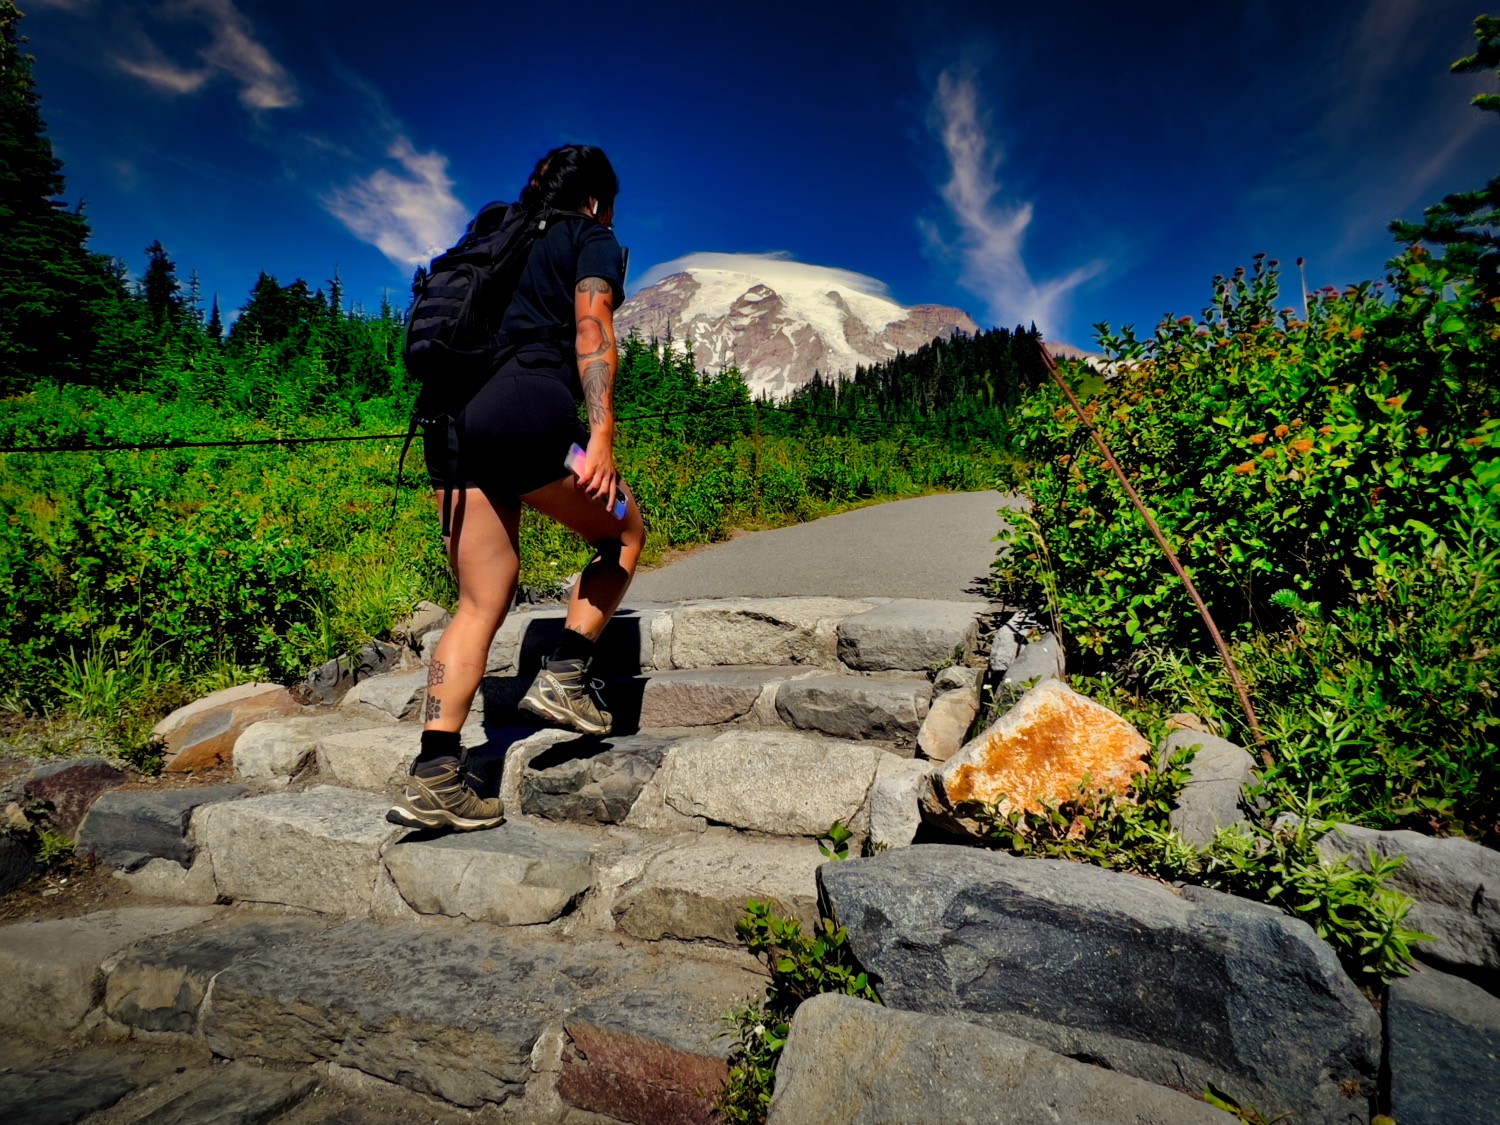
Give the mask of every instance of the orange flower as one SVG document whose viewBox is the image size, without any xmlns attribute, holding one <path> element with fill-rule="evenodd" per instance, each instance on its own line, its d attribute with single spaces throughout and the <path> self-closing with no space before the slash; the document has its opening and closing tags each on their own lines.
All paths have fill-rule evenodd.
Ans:
<svg viewBox="0 0 1500 1125">
<path fill-rule="evenodd" d="M 1400 396 L 1391 396 L 1384 401 L 1387 406 L 1398 407 L 1402 405 L 1402 400 Z"/>
<path fill-rule="evenodd" d="M 1429 432 L 1426 426 L 1418 426 L 1415 432 L 1420 437 L 1425 437 Z"/>
<path fill-rule="evenodd" d="M 1257 445 L 1263 444 L 1267 436 L 1265 432 L 1261 432 L 1250 437 L 1250 444 Z"/>
<path fill-rule="evenodd" d="M 1241 475 L 1247 474 L 1253 472 L 1255 468 L 1255 464 L 1253 460 L 1244 462 L 1235 466 L 1231 472 Z"/>
<path fill-rule="evenodd" d="M 1288 426 L 1284 424 L 1276 426 L 1275 431 L 1275 435 L 1278 439 L 1286 437 L 1290 431 Z"/>
<path fill-rule="evenodd" d="M 1268 460 L 1274 458 L 1275 454 L 1274 448 L 1268 448 L 1262 452 L 1262 459 L 1266 459 Z"/>
<path fill-rule="evenodd" d="M 1292 449 L 1298 453 L 1306 453 L 1311 451 L 1315 444 L 1309 439 L 1302 439 L 1292 444 Z"/>
<path fill-rule="evenodd" d="M 1319 428 L 1318 433 L 1324 436 L 1330 435 L 1333 431 L 1333 427 L 1326 425 Z"/>
<path fill-rule="evenodd" d="M 1362 338 L 1365 333 L 1365 329 L 1361 326 L 1356 326 L 1349 330 L 1349 337 L 1354 340 L 1358 340 Z"/>
<path fill-rule="evenodd" d="M 1303 424 L 1303 420 L 1300 418 L 1295 418 L 1291 423 L 1292 428 L 1300 428 Z"/>
</svg>

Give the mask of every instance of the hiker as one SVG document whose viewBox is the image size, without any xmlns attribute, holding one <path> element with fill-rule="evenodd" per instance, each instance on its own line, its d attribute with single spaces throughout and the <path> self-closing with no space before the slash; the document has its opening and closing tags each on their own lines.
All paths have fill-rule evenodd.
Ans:
<svg viewBox="0 0 1500 1125">
<path fill-rule="evenodd" d="M 437 441 L 429 430 L 424 446 L 428 471 L 443 508 L 447 554 L 459 588 L 458 606 L 430 661 L 421 745 L 403 794 L 387 815 L 392 822 L 419 828 L 477 829 L 503 824 L 501 801 L 476 794 L 467 779 L 459 733 L 485 670 L 488 648 L 514 600 L 519 576 L 519 520 L 525 504 L 582 536 L 596 551 L 574 588 L 561 637 L 520 703 L 522 708 L 554 724 L 592 735 L 609 734 L 612 719 L 595 694 L 600 685 L 589 676 L 596 641 L 626 594 L 644 542 L 644 528 L 637 504 L 615 469 L 613 392 L 618 362 L 613 313 L 624 298 L 623 253 L 611 229 L 619 181 L 605 153 L 597 147 L 570 145 L 554 149 L 538 162 L 517 204 L 530 216 L 545 215 L 502 317 L 501 339 L 529 341 L 501 353 L 503 360 L 453 420 L 451 441 Z M 585 452 L 576 475 L 564 465 L 575 442 Z M 579 403 L 586 406 L 587 431 L 579 421 Z"/>
</svg>

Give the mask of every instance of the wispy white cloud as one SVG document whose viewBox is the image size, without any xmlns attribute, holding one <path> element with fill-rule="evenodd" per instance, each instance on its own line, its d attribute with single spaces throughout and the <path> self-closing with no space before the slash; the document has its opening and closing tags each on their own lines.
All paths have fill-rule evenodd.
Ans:
<svg viewBox="0 0 1500 1125">
<path fill-rule="evenodd" d="M 405 265 L 423 263 L 451 243 L 464 226 L 468 211 L 454 194 L 446 156 L 436 152 L 418 153 L 408 138 L 400 136 L 389 146 L 388 155 L 401 169 L 381 168 L 323 196 L 321 203 L 357 237 L 376 246 L 392 261 Z"/>
<path fill-rule="evenodd" d="M 947 239 L 937 223 L 922 224 L 933 248 L 959 263 L 959 283 L 984 301 L 992 323 L 1007 325 L 1034 321 L 1046 334 L 1058 331 L 1069 292 L 1103 270 L 1103 262 L 1086 264 L 1058 278 L 1040 282 L 1032 277 L 1023 257 L 1023 244 L 1034 213 L 1030 201 L 1008 206 L 999 201 L 1001 185 L 997 175 L 1003 155 L 992 145 L 981 110 L 977 88 L 973 78 L 948 71 L 939 76 L 933 104 L 935 125 L 950 165 L 950 177 L 940 190 L 952 224 L 957 230 L 956 240 Z"/>
<path fill-rule="evenodd" d="M 299 103 L 299 91 L 292 77 L 257 38 L 249 21 L 231 0 L 175 0 L 158 13 L 168 19 L 197 21 L 209 31 L 209 42 L 195 53 L 202 66 L 184 67 L 171 61 L 164 50 L 140 30 L 141 45 L 133 56 L 117 56 L 116 61 L 122 70 L 167 92 L 179 94 L 196 93 L 217 77 L 225 76 L 239 83 L 239 100 L 246 108 L 261 110 L 289 108 Z"/>
</svg>

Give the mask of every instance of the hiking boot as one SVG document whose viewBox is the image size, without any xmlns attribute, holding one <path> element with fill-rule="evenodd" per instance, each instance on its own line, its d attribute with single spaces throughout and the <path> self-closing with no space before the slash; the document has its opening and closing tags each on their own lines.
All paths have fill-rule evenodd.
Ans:
<svg viewBox="0 0 1500 1125">
<path fill-rule="evenodd" d="M 521 709 L 551 722 L 586 734 L 607 736 L 613 727 L 610 714 L 602 709 L 595 694 L 603 686 L 601 681 L 587 679 L 589 663 L 580 659 L 546 663 L 539 672 L 519 705 Z"/>
<path fill-rule="evenodd" d="M 387 813 L 386 819 L 390 822 L 412 828 L 425 829 L 447 828 L 461 831 L 492 828 L 504 823 L 501 800 L 497 798 L 481 798 L 468 786 L 458 765 L 443 764 L 426 768 L 422 773 L 408 777 L 404 792 Z"/>
</svg>

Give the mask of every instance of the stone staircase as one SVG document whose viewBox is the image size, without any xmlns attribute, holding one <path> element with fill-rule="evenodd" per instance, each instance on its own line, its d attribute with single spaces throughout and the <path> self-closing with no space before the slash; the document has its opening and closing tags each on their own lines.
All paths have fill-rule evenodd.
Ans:
<svg viewBox="0 0 1500 1125">
<path fill-rule="evenodd" d="M 116 794 L 98 816 L 119 816 L 121 848 L 135 868 L 121 875 L 150 907 L 126 908 L 108 926 L 65 919 L 0 929 L 0 1022 L 42 1040 L 89 1029 L 302 1075 L 312 1066 L 327 1082 L 357 1074 L 432 1100 L 433 1110 L 487 1107 L 513 1121 L 707 1122 L 730 1048 L 719 1017 L 765 987 L 734 936 L 747 899 L 770 899 L 809 924 L 817 918 L 819 837 L 837 821 L 882 843 L 910 843 L 918 822 L 916 746 L 935 693 L 977 693 L 988 606 L 976 603 L 788 598 L 628 606 L 605 631 L 595 665 L 617 728 L 609 738 L 585 737 L 524 722 L 515 705 L 563 624 L 561 608 L 521 607 L 509 617 L 490 650 L 487 676 L 463 735 L 480 790 L 503 795 L 508 822 L 496 830 L 449 836 L 407 831 L 383 817 L 418 748 L 425 667 L 440 632 L 428 631 L 393 671 L 361 681 L 337 703 L 254 723 L 233 743 L 234 787 L 183 791 L 173 808 L 187 829 L 171 849 L 127 838 L 140 811 Z M 277 1107 L 255 1121 L 290 1113 L 286 1083 L 268 1085 Z"/>
</svg>

